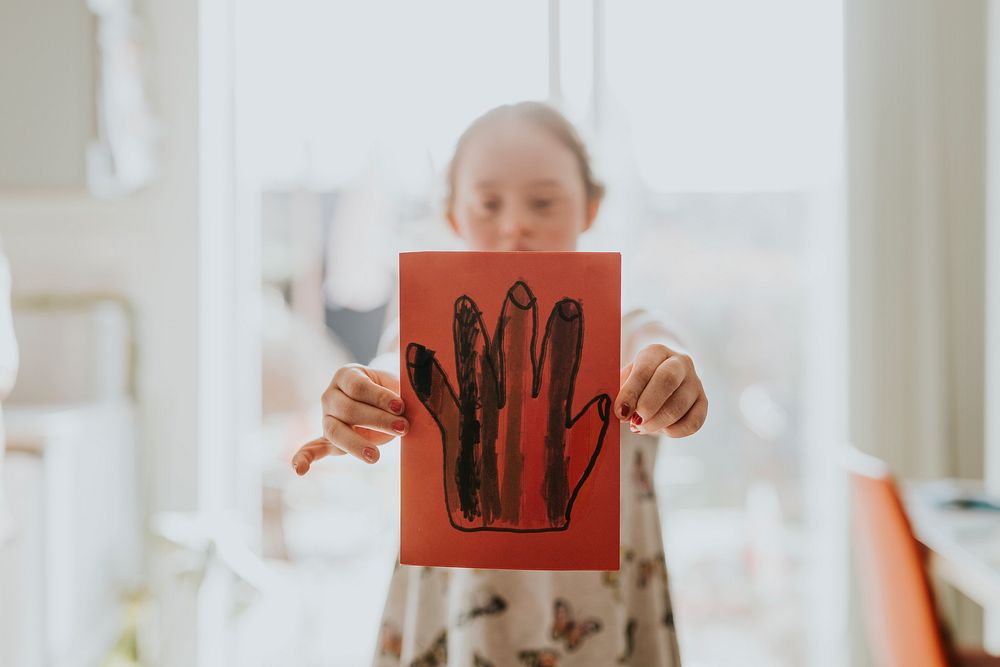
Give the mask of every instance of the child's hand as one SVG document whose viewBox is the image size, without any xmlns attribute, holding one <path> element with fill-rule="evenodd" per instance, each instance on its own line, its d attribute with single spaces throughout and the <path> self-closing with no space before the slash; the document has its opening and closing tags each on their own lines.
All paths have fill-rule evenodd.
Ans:
<svg viewBox="0 0 1000 667">
<path fill-rule="evenodd" d="M 653 344 L 645 347 L 637 354 L 633 362 L 621 369 L 621 389 L 614 405 L 615 414 L 622 420 L 631 418 L 630 427 L 634 433 L 649 434 L 663 432 L 674 438 L 685 437 L 698 431 L 704 423 L 707 415 L 708 403 L 702 384 L 695 370 L 692 359 L 688 355 L 674 351 L 662 344 Z"/>
<path fill-rule="evenodd" d="M 323 437 L 315 439 L 302 446 L 291 460 L 297 474 L 304 475 L 314 461 L 329 455 L 351 454 L 368 463 L 375 463 L 379 457 L 377 446 L 385 444 L 408 430 L 408 422 L 402 417 L 404 406 L 399 394 L 399 379 L 395 375 L 356 364 L 349 364 L 338 369 L 326 391 L 322 394 L 323 418 Z"/>
</svg>

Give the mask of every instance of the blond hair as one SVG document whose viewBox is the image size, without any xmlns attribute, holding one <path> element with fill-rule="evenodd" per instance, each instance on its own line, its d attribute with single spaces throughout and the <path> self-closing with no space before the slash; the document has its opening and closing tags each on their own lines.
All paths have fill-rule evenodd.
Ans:
<svg viewBox="0 0 1000 667">
<path fill-rule="evenodd" d="M 574 126 L 557 109 L 540 102 L 526 101 L 519 103 L 499 106 L 485 113 L 472 122 L 460 137 L 447 171 L 445 210 L 451 212 L 454 201 L 457 166 L 463 150 L 472 137 L 481 130 L 502 121 L 510 119 L 523 120 L 534 123 L 546 130 L 571 151 L 577 161 L 588 202 L 604 198 L 605 186 L 594 175 L 589 154 L 585 145 Z"/>
</svg>

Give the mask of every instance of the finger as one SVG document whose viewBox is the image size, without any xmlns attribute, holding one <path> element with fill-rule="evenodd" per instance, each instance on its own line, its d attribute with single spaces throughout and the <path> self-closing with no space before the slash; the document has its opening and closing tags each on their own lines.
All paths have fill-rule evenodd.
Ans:
<svg viewBox="0 0 1000 667">
<path fill-rule="evenodd" d="M 611 398 L 605 394 L 601 394 L 590 401 L 580 413 L 574 418 L 570 433 L 569 478 L 574 486 L 567 506 L 567 518 L 580 488 L 589 475 L 595 464 L 602 447 L 611 417 Z"/>
<path fill-rule="evenodd" d="M 408 428 L 408 421 L 403 417 L 372 406 L 349 397 L 338 389 L 334 391 L 327 401 L 327 405 L 331 408 L 327 414 L 351 426 L 356 426 L 394 436 L 404 435 Z"/>
<path fill-rule="evenodd" d="M 400 437 L 398 436 L 388 435 L 379 431 L 369 429 L 359 426 L 352 426 L 353 430 L 369 442 L 377 446 L 381 446 L 386 444 L 393 440 L 394 437 Z"/>
<path fill-rule="evenodd" d="M 619 380 L 620 382 L 620 386 L 624 384 L 630 374 L 634 364 L 630 362 L 630 363 L 620 369 L 620 376 Z"/>
<path fill-rule="evenodd" d="M 324 415 L 323 422 L 324 436 L 337 447 L 367 463 L 372 464 L 378 461 L 379 457 L 378 449 L 374 447 L 365 439 L 354 431 L 349 425 L 330 415 Z"/>
<path fill-rule="evenodd" d="M 381 377 L 377 375 L 369 375 L 371 370 L 359 365 L 347 365 L 339 369 L 335 375 L 333 384 L 324 395 L 324 410 L 327 414 L 331 412 L 327 404 L 328 398 L 338 389 L 352 399 L 398 415 L 404 413 L 404 406 L 399 394 L 377 383 L 373 377 Z"/>
<path fill-rule="evenodd" d="M 554 524 L 559 521 L 567 506 L 570 492 L 567 465 L 566 433 L 572 422 L 570 413 L 576 376 L 579 366 L 583 340 L 583 316 L 582 309 L 577 301 L 565 297 L 554 306 L 548 321 L 543 341 L 541 362 L 543 379 L 539 394 L 547 397 L 547 421 L 545 435 L 545 472 L 543 494 L 546 501 L 549 523 Z"/>
<path fill-rule="evenodd" d="M 681 420 L 692 407 L 702 392 L 698 382 L 692 379 L 685 382 L 663 403 L 661 408 L 648 421 L 643 423 L 640 428 L 641 432 L 654 433 L 674 424 Z"/>
<path fill-rule="evenodd" d="M 667 358 L 668 354 L 665 347 L 659 346 L 649 346 L 642 349 L 633 361 L 628 377 L 622 385 L 615 403 L 615 415 L 625 414 L 634 415 L 641 393 L 660 364 Z"/>
<path fill-rule="evenodd" d="M 622 421 L 629 419 L 631 416 L 636 403 L 635 399 L 627 398 L 620 389 L 614 404 L 614 414 Z M 625 366 L 620 371 L 620 388 L 624 388 L 624 386 L 631 374 L 634 366 L 634 361 Z"/>
<path fill-rule="evenodd" d="M 535 339 L 537 327 L 537 316 L 536 299 L 526 284 L 519 280 L 508 291 L 495 332 L 494 341 L 501 408 L 511 401 L 518 412 L 524 395 L 533 388 L 536 363 L 535 354 Z"/>
<path fill-rule="evenodd" d="M 443 448 L 445 491 L 452 522 L 460 521 L 461 517 L 454 509 L 459 495 L 455 471 L 460 448 L 459 433 L 460 421 L 457 397 L 439 363 L 435 357 L 435 352 L 417 343 L 408 343 L 406 355 L 408 380 L 418 398 L 434 419 L 441 431 Z"/>
<path fill-rule="evenodd" d="M 579 366 L 583 340 L 583 313 L 579 303 L 572 299 L 564 298 L 554 306 L 548 320 L 542 346 L 540 365 L 541 387 L 536 387 L 534 392 L 537 397 L 545 389 L 548 395 L 549 403 L 553 410 L 561 410 L 565 428 L 569 426 L 572 394 L 576 374 Z"/>
<path fill-rule="evenodd" d="M 459 406 L 461 422 L 459 437 L 461 444 L 457 469 L 461 509 L 468 521 L 482 516 L 487 524 L 500 512 L 495 446 L 498 424 L 498 383 L 490 354 L 491 347 L 481 313 L 473 300 L 464 295 L 455 301 L 453 329 L 455 348 Z"/>
<path fill-rule="evenodd" d="M 498 461 L 502 461 L 500 484 L 501 519 L 516 525 L 520 520 L 520 500 L 522 493 L 522 474 L 524 459 L 522 444 L 525 436 L 522 432 L 524 403 L 530 397 L 534 384 L 536 363 L 535 354 L 535 341 L 537 326 L 537 311 L 535 297 L 524 282 L 518 281 L 509 290 L 498 321 L 493 342 L 496 353 L 496 366 L 500 396 L 499 407 L 505 408 L 501 413 L 497 449 Z"/>
<path fill-rule="evenodd" d="M 296 473 L 301 476 L 308 472 L 313 462 L 326 456 L 332 456 L 343 455 L 346 453 L 333 445 L 324 436 L 310 441 L 301 447 L 292 458 L 292 466 Z"/>
<path fill-rule="evenodd" d="M 389 390 L 397 395 L 400 395 L 400 381 L 398 376 L 390 372 L 368 367 L 363 365 L 362 369 L 375 383 Z"/>
<path fill-rule="evenodd" d="M 637 426 L 641 425 L 657 416 L 661 409 L 670 399 L 673 394 L 691 377 L 682 361 L 676 357 L 672 357 L 659 364 L 641 392 L 636 404 L 635 414 L 639 416 L 632 421 Z M 675 416 L 679 419 L 684 413 Z"/>
<path fill-rule="evenodd" d="M 453 326 L 459 389 L 458 395 L 463 415 L 470 414 L 472 405 L 489 404 L 495 407 L 499 400 L 499 391 L 491 344 L 481 313 L 474 301 L 465 295 L 456 300 Z"/>
<path fill-rule="evenodd" d="M 679 438 L 688 436 L 698 431 L 704 424 L 707 418 L 708 408 L 708 401 L 706 395 L 702 393 L 688 412 L 681 420 L 670 426 L 666 427 L 665 431 L 668 436 L 675 438 Z"/>
<path fill-rule="evenodd" d="M 407 348 L 407 369 L 409 380 L 418 398 L 443 428 L 457 428 L 459 423 L 458 414 L 458 399 L 436 357 L 434 351 L 416 343 L 410 343 Z"/>
</svg>

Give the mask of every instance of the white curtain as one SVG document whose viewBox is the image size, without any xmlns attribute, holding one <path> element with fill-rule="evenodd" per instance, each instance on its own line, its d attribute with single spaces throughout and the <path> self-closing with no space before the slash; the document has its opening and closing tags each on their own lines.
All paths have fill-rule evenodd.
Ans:
<svg viewBox="0 0 1000 667">
<path fill-rule="evenodd" d="M 978 478 L 983 476 L 984 405 L 983 401 L 986 159 L 986 77 L 988 0 L 845 0 L 845 80 L 849 241 L 849 383 L 850 437 L 856 446 L 887 461 L 894 472 L 901 478 L 956 476 Z M 949 593 L 940 599 L 960 642 L 979 641 L 982 619 L 977 608 Z M 854 664 L 866 664 L 861 620 L 853 613 Z"/>
<path fill-rule="evenodd" d="M 851 438 L 856 446 L 887 460 L 897 474 L 904 477 L 981 476 L 983 427 L 985 166 L 985 77 L 987 0 L 845 0 L 845 79 L 848 155 Z"/>
<path fill-rule="evenodd" d="M 13 326 L 13 317 L 11 305 L 12 282 L 9 263 L 0 245 L 0 402 L 7 398 L 13 388 L 19 364 L 18 348 Z M 4 488 L 4 475 L 5 437 L 2 416 L 0 416 L 0 548 L 1 550 L 12 531 L 11 521 L 5 501 Z"/>
</svg>

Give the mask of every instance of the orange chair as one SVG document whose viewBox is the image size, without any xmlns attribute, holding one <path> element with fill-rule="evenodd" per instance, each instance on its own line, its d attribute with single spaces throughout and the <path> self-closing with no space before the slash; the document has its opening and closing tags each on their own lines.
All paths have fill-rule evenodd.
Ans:
<svg viewBox="0 0 1000 667">
<path fill-rule="evenodd" d="M 895 484 L 884 463 L 854 449 L 849 465 L 853 515 L 853 533 L 861 581 L 865 618 L 875 659 L 880 667 L 1000 667 L 1000 659 L 980 652 L 956 651 L 939 619 L 927 570 L 926 553 L 914 536 Z"/>
</svg>

